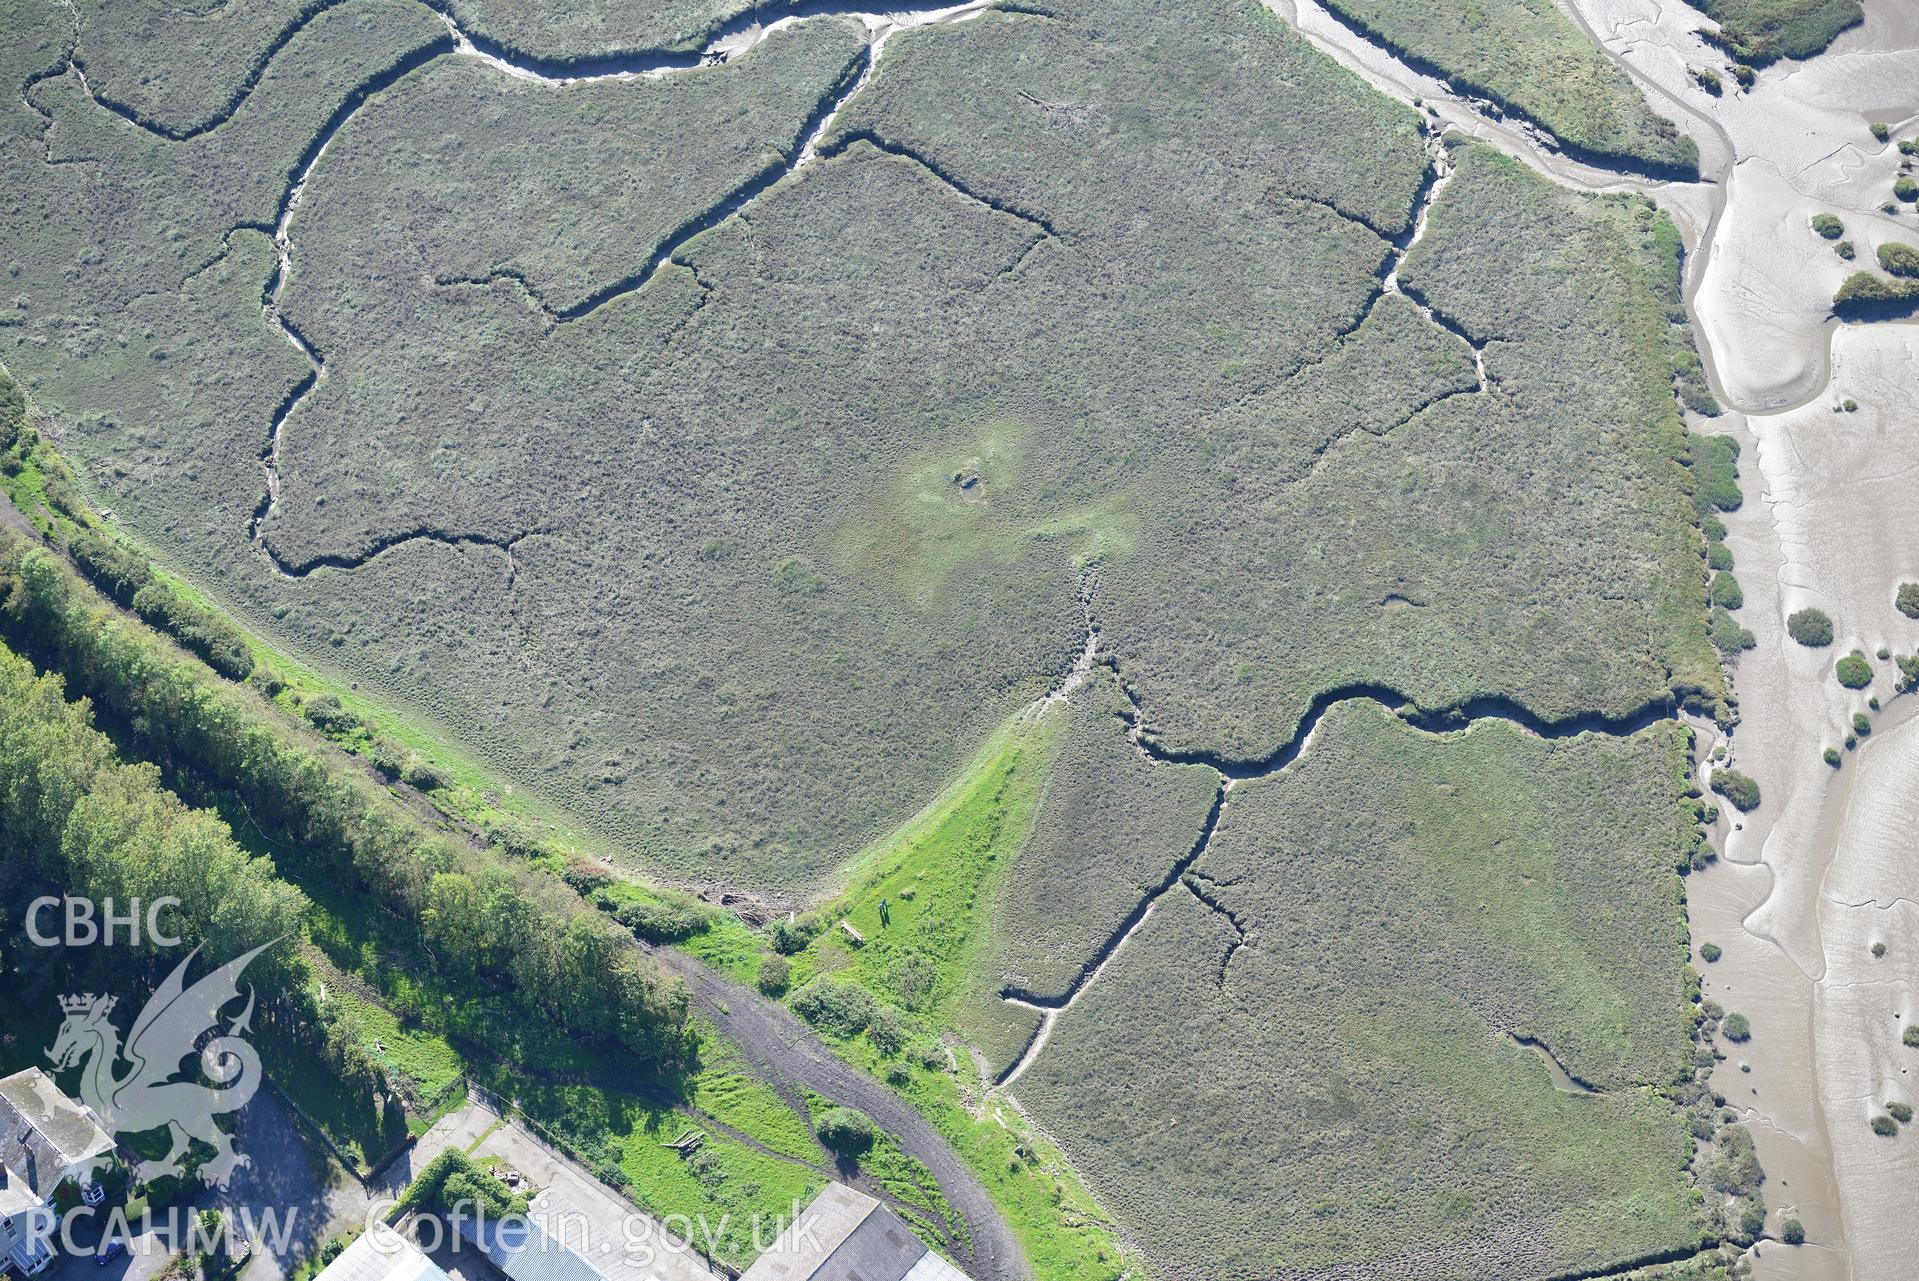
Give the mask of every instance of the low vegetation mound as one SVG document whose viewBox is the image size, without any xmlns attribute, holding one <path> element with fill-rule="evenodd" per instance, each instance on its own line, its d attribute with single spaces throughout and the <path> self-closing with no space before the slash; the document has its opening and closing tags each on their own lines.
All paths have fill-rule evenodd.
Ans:
<svg viewBox="0 0 1919 1281">
<path fill-rule="evenodd" d="M 1919 247 L 1899 242 L 1889 242 L 1879 245 L 1876 254 L 1881 268 L 1889 274 L 1898 277 L 1908 278 L 1919 277 Z"/>
<path fill-rule="evenodd" d="M 1729 767 L 1722 767 L 1714 770 L 1711 776 L 1711 787 L 1714 792 L 1726 798 L 1734 807 L 1742 812 L 1750 812 L 1758 808 L 1761 802 L 1761 791 L 1758 783 L 1749 776 Z"/>
<path fill-rule="evenodd" d="M 1896 608 L 1903 614 L 1910 618 L 1919 618 L 1919 583 L 1908 582 L 1900 584 L 1896 592 L 1895 599 Z"/>
<path fill-rule="evenodd" d="M 1688 770 L 1681 730 L 1666 724 L 1626 740 L 1588 736 L 1549 743 L 1497 724 L 1449 739 L 1419 734 L 1364 700 L 1335 706 L 1320 723 L 1313 746 L 1285 776 L 1236 788 L 1192 886 L 1174 889 L 1059 1025 L 1018 1091 L 1164 1273 L 1222 1278 L 1463 1278 L 1597 1272 L 1699 1240 L 1685 1175 L 1691 1142 L 1682 1110 L 1636 1083 L 1666 1084 L 1689 1075 L 1691 1018 L 1683 970 L 1688 946 L 1674 872 L 1691 840 L 1680 804 Z M 1599 1095 L 1565 1093 L 1523 1034 Z"/>
<path fill-rule="evenodd" d="M 1689 178 L 1697 173 L 1697 146 L 1669 120 L 1652 112 L 1640 88 L 1563 11 L 1547 0 L 1329 0 L 1328 7 L 1338 18 L 1415 66 L 1444 80 L 1460 92 L 1487 99 L 1545 128 L 1571 153 L 1585 160 Z"/>
<path fill-rule="evenodd" d="M 1838 660 L 1835 666 L 1835 677 L 1841 685 L 1849 689 L 1863 689 L 1872 682 L 1873 675 L 1872 667 L 1865 653 L 1860 650 L 1855 650 Z"/>
<path fill-rule="evenodd" d="M 1720 24 L 1717 32 L 1707 36 L 1747 63 L 1763 65 L 1781 58 L 1809 58 L 1826 48 L 1840 33 L 1864 19 L 1859 0 L 1687 0 Z"/>
<path fill-rule="evenodd" d="M 1850 274 L 1835 294 L 1834 311 L 1844 317 L 1864 317 L 1903 314 L 1919 304 L 1919 278 L 1888 278 L 1869 272 L 1861 271 Z"/>
<path fill-rule="evenodd" d="M 1787 620 L 1788 633 L 1793 640 L 1804 646 L 1816 648 L 1830 645 L 1834 637 L 1833 623 L 1830 617 L 1816 607 L 1808 607 L 1790 614 Z"/>
<path fill-rule="evenodd" d="M 856 1156 L 872 1146 L 876 1137 L 875 1128 L 870 1118 L 853 1108 L 834 1107 L 826 1111 L 818 1120 L 816 1129 L 821 1142 L 834 1152 L 848 1156 Z"/>
</svg>

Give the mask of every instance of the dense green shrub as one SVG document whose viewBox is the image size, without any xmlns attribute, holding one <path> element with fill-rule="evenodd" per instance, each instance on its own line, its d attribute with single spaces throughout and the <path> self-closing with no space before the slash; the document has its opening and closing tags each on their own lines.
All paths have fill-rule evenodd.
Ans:
<svg viewBox="0 0 1919 1281">
<path fill-rule="evenodd" d="M 1711 789 L 1726 798 L 1729 803 L 1742 812 L 1751 812 L 1761 804 L 1761 790 L 1757 782 L 1746 775 L 1730 768 L 1722 767 L 1713 771 L 1711 778 Z"/>
<path fill-rule="evenodd" d="M 1909 175 L 1902 175 L 1894 182 L 1894 193 L 1900 201 L 1910 203 L 1919 202 L 1919 182 Z"/>
<path fill-rule="evenodd" d="M 1895 604 L 1899 611 L 1910 618 L 1919 619 L 1919 583 L 1908 582 L 1900 584 L 1895 597 Z"/>
<path fill-rule="evenodd" d="M 1865 712 L 1855 712 L 1852 717 L 1853 732 L 1860 737 L 1865 737 L 1871 733 L 1872 729 L 1870 717 Z"/>
<path fill-rule="evenodd" d="M 1696 480 L 1698 494 L 1713 510 L 1730 511 L 1738 509 L 1743 501 L 1739 487 L 1737 463 L 1740 451 L 1738 440 L 1724 435 L 1692 437 L 1693 458 L 1692 467 Z"/>
<path fill-rule="evenodd" d="M 1887 1111 L 1894 1119 L 1902 1124 L 1910 1123 L 1913 1117 L 1913 1110 L 1911 1106 L 1903 1102 L 1894 1101 L 1887 1104 Z"/>
<path fill-rule="evenodd" d="M 1879 1115 L 1872 1118 L 1871 1125 L 1873 1132 L 1881 1137 L 1891 1137 L 1896 1135 L 1899 1130 L 1898 1124 L 1890 1115 Z"/>
<path fill-rule="evenodd" d="M 1734 567 L 1734 559 L 1732 554 L 1723 542 L 1709 542 L 1707 548 L 1708 567 L 1714 571 L 1731 571 Z"/>
<path fill-rule="evenodd" d="M 877 1134 L 874 1124 L 864 1113 L 852 1108 L 834 1107 L 825 1112 L 818 1121 L 816 1129 L 819 1138 L 828 1148 L 843 1155 L 853 1156 L 864 1152 L 872 1146 Z"/>
<path fill-rule="evenodd" d="M 1722 1025 L 1722 1031 L 1728 1040 L 1738 1043 L 1744 1042 L 1750 1039 L 1751 1032 L 1749 1020 L 1743 1013 L 1733 1012 L 1726 1015 Z"/>
<path fill-rule="evenodd" d="M 569 887 L 582 896 L 591 898 L 598 891 L 613 883 L 615 875 L 605 863 L 579 855 L 567 857 L 559 874 Z"/>
<path fill-rule="evenodd" d="M 1835 675 L 1840 684 L 1849 689 L 1859 689 L 1868 686 L 1872 681 L 1873 673 L 1870 663 L 1865 654 L 1859 650 L 1855 650 L 1838 660 L 1835 666 Z"/>
<path fill-rule="evenodd" d="M 1903 1035 L 1903 1043 L 1909 1047 L 1919 1048 L 1919 1026 L 1910 1025 L 1905 1028 Z"/>
<path fill-rule="evenodd" d="M 1890 242 L 1878 246 L 1877 255 L 1881 268 L 1891 275 L 1898 277 L 1919 277 L 1919 248 L 1904 243 Z"/>
<path fill-rule="evenodd" d="M 408 761 L 402 773 L 402 780 L 409 786 L 421 791 L 443 790 L 451 786 L 453 780 L 446 772 L 428 762 L 415 758 Z"/>
<path fill-rule="evenodd" d="M 131 598 L 130 605 L 143 621 L 172 637 L 184 648 L 198 656 L 217 672 L 233 680 L 244 680 L 253 670 L 253 658 L 244 637 L 222 617 L 184 598 L 165 584 L 151 581 Z"/>
<path fill-rule="evenodd" d="M 845 1038 L 857 1035 L 869 1026 L 878 1007 L 876 999 L 862 987 L 821 976 L 809 982 L 792 998 L 792 1009 L 808 1022 L 823 1031 Z"/>
<path fill-rule="evenodd" d="M 1724 607 L 1714 607 L 1710 615 L 1709 632 L 1712 642 L 1723 656 L 1732 657 L 1739 653 L 1756 647 L 1756 638 L 1752 632 L 1738 623 Z"/>
<path fill-rule="evenodd" d="M 529 1207 L 525 1196 L 515 1196 L 500 1179 L 458 1147 L 450 1147 L 433 1159 L 399 1196 L 399 1209 L 453 1212 L 464 1207 L 469 1215 L 476 1209 L 492 1220 L 526 1213 Z"/>
<path fill-rule="evenodd" d="M 0 377 L 0 451 L 11 451 L 29 430 L 27 426 L 27 406 L 23 390 L 11 377 Z"/>
<path fill-rule="evenodd" d="M 658 944 L 678 943 L 705 931 L 711 923 L 713 911 L 690 896 L 662 893 L 659 901 L 638 901 L 625 904 L 615 912 L 615 919 L 646 941 Z"/>
<path fill-rule="evenodd" d="M 1833 623 L 1829 616 L 1815 607 L 1807 607 L 1791 614 L 1787 621 L 1788 633 L 1793 640 L 1804 646 L 1817 648 L 1830 645 L 1834 637 Z"/>
<path fill-rule="evenodd" d="M 1712 604 L 1729 611 L 1742 608 L 1744 603 L 1743 591 L 1732 573 L 1722 572 L 1714 575 L 1711 581 L 1710 596 Z"/>
<path fill-rule="evenodd" d="M 152 568 L 145 558 L 114 540 L 86 530 L 76 530 L 68 540 L 68 551 L 83 573 L 105 593 L 123 606 L 131 606 L 136 595 L 153 581 Z"/>
<path fill-rule="evenodd" d="M 1701 958 L 1708 963 L 1715 963 L 1722 957 L 1722 951 L 1718 945 L 1709 942 L 1702 945 L 1700 949 Z"/>
<path fill-rule="evenodd" d="M 1748 1130 L 1743 1125 L 1729 1125 L 1722 1128 L 1715 1137 L 1714 1144 L 1718 1155 L 1708 1172 L 1708 1182 L 1719 1191 L 1735 1196 L 1755 1196 L 1764 1180 L 1764 1172 L 1759 1162 L 1755 1146 Z"/>
<path fill-rule="evenodd" d="M 1856 256 L 1856 248 L 1852 240 L 1843 240 L 1834 245 L 1834 252 L 1845 261 L 1852 261 Z"/>
<path fill-rule="evenodd" d="M 1745 61 L 1763 64 L 1782 58 L 1806 58 L 1824 49 L 1840 32 L 1861 20 L 1862 10 L 1858 0 L 1688 0 L 1692 4 L 1719 23 L 1717 32 L 1700 31 L 1700 35 Z"/>
<path fill-rule="evenodd" d="M 777 953 L 767 953 L 760 958 L 757 977 L 758 988 L 766 995 L 779 996 L 785 992 L 790 978 L 790 962 L 786 957 Z"/>
<path fill-rule="evenodd" d="M 1812 216 L 1811 225 L 1817 234 L 1828 240 L 1838 240 L 1844 233 L 1844 224 L 1839 218 L 1828 212 L 1821 212 Z"/>
<path fill-rule="evenodd" d="M 1788 1218 L 1781 1224 L 1781 1239 L 1785 1244 L 1795 1246 L 1803 1244 L 1805 1240 L 1805 1230 L 1801 1221 L 1796 1218 Z"/>
<path fill-rule="evenodd" d="M 1874 138 L 1881 142 L 1887 141 L 1890 135 L 1889 125 L 1883 122 L 1871 122 L 1868 127 Z"/>
<path fill-rule="evenodd" d="M 390 780 L 399 780 L 407 765 L 409 754 L 404 745 L 383 737 L 375 739 L 366 752 L 366 759 L 382 776 Z"/>
<path fill-rule="evenodd" d="M 795 955 L 802 951 L 821 930 L 821 921 L 808 915 L 778 919 L 769 927 L 768 934 L 775 950 L 782 955 Z"/>
<path fill-rule="evenodd" d="M 882 1004 L 876 1009 L 868 1027 L 868 1032 L 876 1048 L 883 1057 L 891 1057 L 899 1054 L 907 1047 L 911 1033 L 911 1028 L 904 1015 L 894 1007 Z"/>
<path fill-rule="evenodd" d="M 1901 302 L 1919 298 L 1919 280 L 1889 280 L 1870 272 L 1860 271 L 1852 274 L 1844 281 L 1835 295 L 1835 305 Z"/>
<path fill-rule="evenodd" d="M 338 696 L 330 693 L 323 693 L 307 699 L 302 707 L 302 714 L 309 723 L 324 733 L 335 735 L 349 733 L 360 727 L 361 723 L 359 716 L 344 706 Z"/>
<path fill-rule="evenodd" d="M 1720 96 L 1723 91 L 1723 82 L 1717 71 L 1708 67 L 1693 68 L 1692 75 L 1694 79 L 1704 91 L 1713 96 Z"/>
<path fill-rule="evenodd" d="M 1825 747 L 1822 752 L 1822 761 L 1832 768 L 1840 768 L 1843 758 L 1838 749 L 1831 747 Z"/>
</svg>

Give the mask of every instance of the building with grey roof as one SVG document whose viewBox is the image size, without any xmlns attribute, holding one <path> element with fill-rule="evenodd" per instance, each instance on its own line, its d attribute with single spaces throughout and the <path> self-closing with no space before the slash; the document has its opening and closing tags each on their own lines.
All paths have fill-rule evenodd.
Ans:
<svg viewBox="0 0 1919 1281">
<path fill-rule="evenodd" d="M 925 1245 L 904 1222 L 873 1198 L 843 1184 L 831 1183 L 744 1275 L 740 1281 L 968 1281 L 964 1273 Z"/>
<path fill-rule="evenodd" d="M 549 1232 L 537 1219 L 519 1216 L 496 1220 L 460 1220 L 460 1234 L 482 1251 L 489 1262 L 510 1281 L 611 1281 L 607 1274 L 588 1260 L 577 1246 Z"/>
<path fill-rule="evenodd" d="M 315 1281 L 450 1281 L 446 1274 L 412 1243 L 396 1232 L 382 1228 L 376 1228 L 361 1235 L 318 1275 Z"/>
<path fill-rule="evenodd" d="M 57 1188 L 72 1182 L 90 1204 L 97 1204 L 98 1187 L 93 1180 L 94 1171 L 112 1155 L 114 1144 L 89 1111 L 71 1100 L 39 1069 L 29 1069 L 0 1080 L 0 1260 L 27 1277 L 40 1272 L 53 1258 L 46 1239 L 53 1222 L 51 1205 Z"/>
</svg>

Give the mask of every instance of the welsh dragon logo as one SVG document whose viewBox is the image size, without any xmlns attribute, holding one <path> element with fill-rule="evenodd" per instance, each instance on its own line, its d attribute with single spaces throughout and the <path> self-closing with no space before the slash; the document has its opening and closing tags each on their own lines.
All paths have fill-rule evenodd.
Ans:
<svg viewBox="0 0 1919 1281">
<path fill-rule="evenodd" d="M 184 980 L 198 948 L 176 967 L 141 1011 L 122 1046 L 119 1032 L 109 1019 L 118 998 L 90 995 L 62 998 L 66 1019 L 48 1056 L 58 1070 L 85 1062 L 79 1096 L 114 1138 L 166 1128 L 173 1144 L 165 1157 L 140 1164 L 133 1173 L 137 1182 L 184 1174 L 182 1160 L 195 1139 L 213 1149 L 215 1156 L 198 1170 L 204 1184 L 225 1189 L 237 1169 L 251 1165 L 251 1159 L 235 1150 L 233 1138 L 218 1127 L 215 1116 L 244 1108 L 258 1090 L 263 1075 L 258 1054 L 242 1037 L 250 1028 L 255 995 L 249 986 L 244 1010 L 217 1036 L 222 1010 L 240 997 L 239 975 L 270 943 L 232 961 L 188 987 Z M 183 1072 L 182 1063 L 191 1056 L 197 1060 L 197 1072 Z"/>
</svg>

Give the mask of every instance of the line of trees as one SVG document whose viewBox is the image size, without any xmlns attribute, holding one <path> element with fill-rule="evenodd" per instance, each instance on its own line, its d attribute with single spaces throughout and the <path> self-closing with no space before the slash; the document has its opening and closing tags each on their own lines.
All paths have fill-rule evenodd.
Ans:
<svg viewBox="0 0 1919 1281">
<path fill-rule="evenodd" d="M 519 1006 L 568 1033 L 648 1063 L 676 1062 L 690 1049 L 685 987 L 634 948 L 625 932 L 583 904 L 563 885 L 425 826 L 352 763 L 298 729 L 249 687 L 232 685 L 105 603 L 55 555 L 16 536 L 0 534 L 0 637 L 89 697 L 129 735 L 140 755 L 236 796 L 253 822 L 286 842 L 280 871 L 295 882 L 349 889 L 416 932 L 449 984 L 467 991 L 507 993 Z"/>
<path fill-rule="evenodd" d="M 66 891 L 101 903 L 110 898 L 121 912 L 171 896 L 181 905 L 159 921 L 187 947 L 205 945 L 207 957 L 220 962 L 285 936 L 288 945 L 270 949 L 249 969 L 249 978 L 262 993 L 303 989 L 308 972 L 297 946 L 306 897 L 279 877 L 272 861 L 243 851 L 217 814 L 190 808 L 163 787 L 153 764 L 120 762 L 108 737 L 93 727 L 86 703 L 66 701 L 62 683 L 0 644 L 0 847 L 10 855 L 0 862 L 0 900 L 17 903 L 30 892 Z M 143 929 L 137 938 L 89 950 L 86 977 L 111 991 L 177 962 L 184 952 L 160 956 L 161 950 Z"/>
<path fill-rule="evenodd" d="M 65 949 L 57 962 L 68 985 L 115 993 L 151 986 L 196 946 L 211 966 L 280 939 L 249 966 L 245 981 L 259 996 L 258 1023 L 280 1027 L 292 1041 L 318 1057 L 345 1093 L 361 1095 L 378 1110 L 398 1107 L 398 1098 L 383 1068 L 367 1055 L 357 1031 L 339 1011 L 320 1007 L 301 942 L 308 898 L 280 877 L 272 859 L 245 851 L 217 813 L 190 807 L 162 786 L 160 773 L 150 762 L 123 763 L 109 738 L 95 727 L 86 701 L 68 702 L 61 677 L 40 672 L 0 642 L 0 852 L 0 903 L 18 906 L 42 894 L 72 894 L 103 908 L 108 899 L 121 914 L 171 898 L 180 903 L 155 921 L 180 947 L 160 947 L 143 926 L 134 938 L 122 928 L 112 946 Z M 43 931 L 57 933 L 59 916 L 47 913 L 40 922 Z"/>
</svg>

